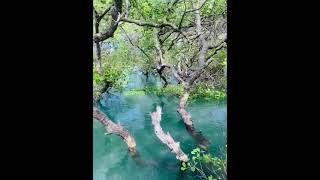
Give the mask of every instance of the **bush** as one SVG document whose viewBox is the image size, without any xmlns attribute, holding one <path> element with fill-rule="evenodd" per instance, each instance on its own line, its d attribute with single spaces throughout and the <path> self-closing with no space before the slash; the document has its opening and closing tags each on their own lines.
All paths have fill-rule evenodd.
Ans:
<svg viewBox="0 0 320 180">
<path fill-rule="evenodd" d="M 224 158 L 214 157 L 209 154 L 204 153 L 204 151 L 201 151 L 200 148 L 196 148 L 191 151 L 192 156 L 192 160 L 191 160 L 187 163 L 182 163 L 181 171 L 190 171 L 194 173 L 203 179 L 212 180 L 223 180 L 227 179 L 227 158 L 226 151 L 225 149 L 225 154 Z M 226 147 L 227 149 L 227 144 Z"/>
</svg>

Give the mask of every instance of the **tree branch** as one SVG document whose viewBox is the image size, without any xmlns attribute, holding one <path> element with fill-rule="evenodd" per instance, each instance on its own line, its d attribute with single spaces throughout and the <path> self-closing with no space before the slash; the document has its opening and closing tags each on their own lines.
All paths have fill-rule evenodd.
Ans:
<svg viewBox="0 0 320 180">
<path fill-rule="evenodd" d="M 223 48 L 227 47 L 227 45 L 225 41 L 223 41 L 223 42 L 215 47 L 212 47 L 212 46 L 207 49 L 215 49 L 213 53 L 205 59 L 207 60 L 207 61 L 220 50 Z"/>
<path fill-rule="evenodd" d="M 201 4 L 199 8 L 192 9 L 190 10 L 186 10 L 186 5 L 185 0 L 184 1 L 184 12 L 179 23 L 178 29 L 179 28 L 180 29 L 184 18 L 186 14 L 194 11 L 200 10 L 205 4 L 208 0 L 206 0 Z"/>
<path fill-rule="evenodd" d="M 117 29 L 120 17 L 120 13 L 118 13 L 118 19 L 116 19 L 113 21 L 112 21 L 110 26 L 106 31 L 102 32 L 100 32 L 94 35 L 94 41 L 96 42 L 100 42 L 105 40 L 111 37 L 113 37 L 113 35 L 116 30 Z"/>
<path fill-rule="evenodd" d="M 135 45 L 130 38 L 122 26 L 121 28 L 122 30 L 125 34 L 127 38 L 131 44 L 133 46 L 137 47 L 148 59 L 150 62 L 152 60 L 150 56 L 138 45 Z"/>
<path fill-rule="evenodd" d="M 133 20 L 125 18 L 120 18 L 120 21 L 127 22 L 127 23 L 131 23 L 135 24 L 139 26 L 143 26 L 157 28 L 169 27 L 173 29 L 174 31 L 179 33 L 183 35 L 185 39 L 189 42 L 189 41 L 186 35 L 177 27 L 174 24 L 170 23 L 161 23 L 159 24 L 151 22 L 147 22 L 135 20 Z"/>
<path fill-rule="evenodd" d="M 205 37 L 203 33 L 202 32 L 201 18 L 199 8 L 197 8 L 193 3 L 192 5 L 195 10 L 194 11 L 195 17 L 196 31 L 199 36 L 199 45 L 200 49 L 198 63 L 198 67 L 202 67 L 204 65 L 205 61 L 205 55 L 208 48 L 208 43 L 205 39 Z"/>
<path fill-rule="evenodd" d="M 150 27 L 159 28 L 165 27 L 167 26 L 172 28 L 173 29 L 178 29 L 175 27 L 176 26 L 170 23 L 164 23 L 158 24 L 150 22 L 145 22 L 136 20 L 132 20 L 125 18 L 121 18 L 120 21 L 127 22 L 127 23 L 131 23 L 135 24 L 139 26 L 146 26 Z"/>
<path fill-rule="evenodd" d="M 202 8 L 206 3 L 208 0 L 205 0 L 200 6 L 199 8 L 194 8 L 190 10 L 189 10 L 185 12 L 187 13 L 195 11 L 202 9 Z"/>
<path fill-rule="evenodd" d="M 96 19 L 99 24 L 100 22 L 105 15 L 109 12 L 113 5 L 112 5 L 107 8 L 106 9 L 101 15 L 98 15 L 97 11 L 96 13 Z"/>
<path fill-rule="evenodd" d="M 108 28 L 103 32 L 96 33 L 93 37 L 94 42 L 100 42 L 105 40 L 111 37 L 113 37 L 113 35 L 117 28 L 119 23 L 122 11 L 122 0 L 114 0 L 114 2 L 115 6 L 113 6 L 111 14 L 112 18 L 111 23 L 109 28 Z"/>
</svg>

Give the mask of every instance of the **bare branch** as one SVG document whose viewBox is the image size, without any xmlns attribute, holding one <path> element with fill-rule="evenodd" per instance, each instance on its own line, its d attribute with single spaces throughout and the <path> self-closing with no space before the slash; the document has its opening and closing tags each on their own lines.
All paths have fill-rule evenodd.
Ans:
<svg viewBox="0 0 320 180">
<path fill-rule="evenodd" d="M 113 19 L 115 20 L 111 23 L 111 25 L 106 31 L 97 33 L 94 36 L 94 41 L 96 42 L 100 42 L 105 40 L 111 37 L 113 37 L 113 35 L 116 30 L 117 29 L 120 18 L 120 14 L 119 13 L 117 19 Z"/>
<path fill-rule="evenodd" d="M 196 8 L 186 11 L 186 13 L 193 12 L 199 10 L 205 5 L 208 0 L 205 0 L 200 6 L 199 8 Z"/>
<path fill-rule="evenodd" d="M 172 7 L 177 4 L 180 0 L 174 0 L 173 4 L 172 2 Z"/>
<path fill-rule="evenodd" d="M 168 51 L 172 48 L 175 43 L 175 41 L 177 41 L 180 36 L 180 34 L 178 34 L 177 37 L 172 40 L 170 44 L 168 50 L 167 48 Z"/>
<path fill-rule="evenodd" d="M 99 24 L 100 22 L 105 15 L 109 12 L 112 7 L 112 5 L 107 8 L 106 9 L 101 15 L 98 15 L 98 13 L 95 14 L 99 16 L 97 17 L 96 15 L 96 19 Z"/>
<path fill-rule="evenodd" d="M 192 9 L 190 10 L 186 10 L 186 5 L 185 0 L 184 1 L 184 12 L 179 23 L 178 29 L 179 28 L 180 29 L 184 18 L 186 14 L 194 11 L 200 10 L 205 4 L 208 0 L 206 0 L 201 4 L 199 8 Z"/>
<path fill-rule="evenodd" d="M 220 50 L 223 48 L 227 47 L 227 46 L 225 42 L 222 42 L 219 46 L 215 48 L 214 52 L 209 56 L 206 58 L 207 61 Z"/>
<path fill-rule="evenodd" d="M 176 31 L 171 31 L 168 35 L 161 40 L 162 44 L 163 43 Z"/>
<path fill-rule="evenodd" d="M 174 29 L 178 29 L 175 26 L 175 25 L 168 23 L 164 23 L 158 24 L 150 22 L 145 22 L 136 20 L 132 20 L 125 18 L 121 18 L 120 21 L 127 22 L 127 23 L 131 23 L 141 26 L 145 26 L 157 28 L 166 27 L 166 26 L 170 27 Z"/>
<path fill-rule="evenodd" d="M 169 27 L 173 29 L 174 31 L 179 33 L 183 35 L 185 39 L 189 42 L 189 41 L 186 35 L 175 25 L 171 23 L 161 23 L 159 24 L 151 22 L 147 22 L 135 20 L 133 20 L 125 18 L 121 18 L 120 21 L 127 22 L 127 23 L 131 23 L 135 24 L 139 26 L 143 26 L 157 28 Z"/>
<path fill-rule="evenodd" d="M 205 62 L 205 55 L 208 48 L 208 43 L 205 39 L 205 37 L 203 33 L 202 32 L 201 18 L 199 8 L 197 8 L 193 3 L 192 5 L 195 10 L 194 12 L 195 16 L 196 31 L 199 36 L 199 47 L 201 48 L 199 53 L 198 66 L 199 67 L 203 66 Z"/>
<path fill-rule="evenodd" d="M 93 37 L 94 42 L 100 42 L 105 40 L 111 37 L 113 37 L 113 35 L 116 30 L 118 26 L 122 11 L 122 0 L 114 0 L 114 6 L 111 6 L 114 8 L 111 8 L 112 10 L 111 14 L 112 18 L 111 24 L 110 24 L 109 28 L 108 28 L 103 32 L 96 33 Z"/>
<path fill-rule="evenodd" d="M 122 26 L 121 28 L 122 30 L 131 44 L 133 46 L 137 47 L 148 59 L 150 62 L 152 60 L 150 56 L 138 45 L 135 45 L 130 38 Z"/>
</svg>

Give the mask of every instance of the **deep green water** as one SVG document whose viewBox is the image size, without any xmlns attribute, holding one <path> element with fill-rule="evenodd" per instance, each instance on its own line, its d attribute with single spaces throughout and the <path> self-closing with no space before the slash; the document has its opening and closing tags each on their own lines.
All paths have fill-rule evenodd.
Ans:
<svg viewBox="0 0 320 180">
<path fill-rule="evenodd" d="M 104 127 L 97 121 L 93 121 L 93 180 L 161 180 L 184 179 L 195 179 L 187 175 L 180 174 L 179 169 L 179 163 L 175 156 L 155 135 L 151 121 L 150 112 L 155 111 L 155 106 L 160 105 L 163 113 L 162 118 L 161 125 L 164 131 L 168 131 L 176 141 L 180 142 L 181 147 L 184 152 L 189 154 L 192 149 L 196 147 L 195 141 L 188 133 L 179 115 L 176 110 L 178 106 L 178 97 L 149 95 L 137 96 L 124 96 L 122 93 L 133 88 L 142 87 L 146 84 L 145 77 L 137 73 L 133 73 L 130 77 L 131 82 L 126 87 L 123 92 L 115 92 L 101 100 L 101 110 L 107 114 L 114 122 L 119 123 L 130 131 L 136 140 L 137 148 L 141 158 L 146 163 L 143 165 L 137 164 L 128 153 L 126 144 L 122 141 L 120 137 L 113 135 L 105 135 Z M 188 105 L 188 109 L 192 116 L 196 130 L 201 131 L 205 137 L 211 141 L 210 152 L 215 155 L 219 155 L 219 148 L 226 144 L 227 130 L 227 113 L 226 102 L 207 102 L 202 100 L 198 100 Z M 160 83 L 157 78 L 150 77 L 149 81 L 156 85 Z"/>
</svg>

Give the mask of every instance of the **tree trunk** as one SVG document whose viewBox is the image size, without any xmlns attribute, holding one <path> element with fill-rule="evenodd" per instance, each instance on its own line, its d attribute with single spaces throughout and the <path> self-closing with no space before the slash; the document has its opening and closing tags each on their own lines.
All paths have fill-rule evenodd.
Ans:
<svg viewBox="0 0 320 180">
<path fill-rule="evenodd" d="M 144 74 L 146 77 L 146 81 L 148 81 L 149 76 L 149 72 L 147 70 Z"/>
<path fill-rule="evenodd" d="M 96 50 L 97 56 L 96 69 L 99 74 L 101 74 L 102 70 L 101 55 L 101 50 L 100 43 L 98 42 L 94 43 L 96 44 Z"/>
<path fill-rule="evenodd" d="M 180 146 L 179 142 L 175 142 L 171 135 L 170 136 L 169 132 L 165 133 L 163 131 L 160 124 L 161 118 L 161 114 L 162 114 L 160 106 L 157 106 L 157 110 L 156 112 L 152 112 L 151 115 L 152 123 L 154 127 L 154 131 L 157 136 L 161 141 L 162 142 L 167 145 L 172 152 L 176 154 L 176 158 L 182 162 L 186 162 L 189 160 L 187 155 L 184 153 L 180 147 Z"/>
<path fill-rule="evenodd" d="M 185 125 L 188 132 L 193 138 L 196 142 L 199 147 L 205 150 L 207 150 L 208 149 L 210 145 L 210 141 L 205 138 L 202 134 L 201 132 L 196 132 L 195 128 L 194 128 L 192 119 L 190 113 L 188 113 L 186 109 L 187 101 L 189 97 L 189 93 L 187 92 L 183 94 L 180 99 L 178 111 L 181 116 L 183 120 Z"/>
<path fill-rule="evenodd" d="M 162 64 L 156 69 L 160 77 L 165 83 L 163 86 L 164 89 L 168 84 L 168 82 L 166 78 L 163 74 L 163 71 L 165 67 L 169 67 L 165 65 L 162 65 Z"/>
<path fill-rule="evenodd" d="M 96 45 L 95 51 L 97 60 L 96 58 L 96 69 L 99 74 L 101 73 L 102 66 L 101 65 L 101 51 L 100 42 L 95 42 L 95 47 Z M 94 9 L 95 23 L 95 32 L 96 34 L 99 33 L 99 29 L 100 23 L 99 16 L 95 10 Z"/>
<path fill-rule="evenodd" d="M 136 148 L 136 144 L 135 140 L 128 130 L 121 126 L 114 123 L 103 113 L 97 108 L 94 107 L 93 110 L 93 118 L 94 118 L 100 121 L 105 127 L 106 131 L 110 134 L 114 134 L 119 136 L 124 140 L 128 147 L 128 149 L 131 155 L 135 155 L 137 152 Z"/>
<path fill-rule="evenodd" d="M 191 116 L 186 110 L 186 106 L 189 95 L 189 93 L 187 92 L 182 95 L 184 96 L 181 96 L 179 104 L 178 112 L 179 112 L 187 128 L 187 129 L 194 130 L 193 123 L 192 118 L 191 120 Z"/>
</svg>

